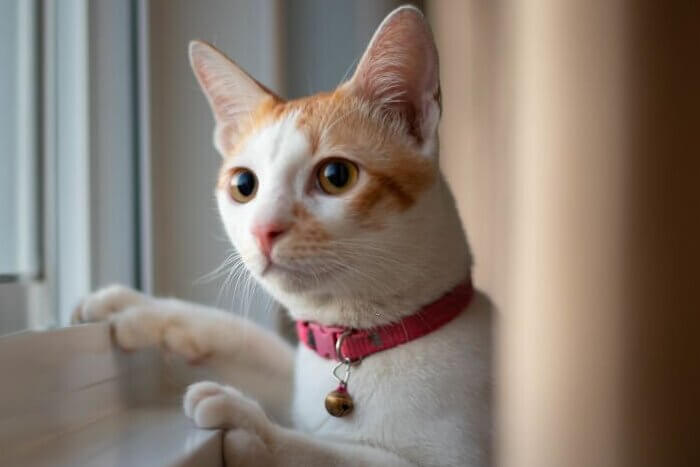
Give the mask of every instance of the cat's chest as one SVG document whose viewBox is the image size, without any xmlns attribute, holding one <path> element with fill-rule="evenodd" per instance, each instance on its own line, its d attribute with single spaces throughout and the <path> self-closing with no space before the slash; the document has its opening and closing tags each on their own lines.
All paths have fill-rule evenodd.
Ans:
<svg viewBox="0 0 700 467">
<path fill-rule="evenodd" d="M 469 412 L 477 405 L 483 405 L 483 401 L 471 400 L 473 395 L 480 397 L 474 385 L 482 384 L 488 373 L 481 370 L 483 363 L 474 360 L 476 354 L 486 355 L 478 342 L 471 345 L 464 345 L 466 319 L 458 318 L 455 323 L 413 342 L 371 356 L 352 369 L 347 389 L 354 401 L 355 408 L 350 414 L 339 418 L 329 415 L 324 406 L 326 395 L 337 387 L 338 381 L 331 375 L 336 362 L 323 359 L 306 347 L 300 347 L 297 354 L 293 419 L 296 428 L 322 436 L 350 441 L 369 442 L 398 451 L 411 450 L 411 446 L 430 436 L 431 427 L 441 426 L 457 436 L 462 432 Z M 454 439 L 447 444 L 459 445 L 462 440 Z"/>
<path fill-rule="evenodd" d="M 325 400 L 328 394 L 337 388 L 339 381 L 331 374 L 337 362 L 326 360 L 319 357 L 309 349 L 303 347 L 298 350 L 293 411 L 293 419 L 296 427 L 305 431 L 320 434 L 327 434 L 344 438 L 350 437 L 354 439 L 353 433 L 358 433 L 367 421 L 366 407 L 363 403 L 367 397 L 367 391 L 368 387 L 366 362 L 352 368 L 348 387 L 348 391 L 354 402 L 355 408 L 352 412 L 342 417 L 332 417 L 325 408 Z"/>
</svg>

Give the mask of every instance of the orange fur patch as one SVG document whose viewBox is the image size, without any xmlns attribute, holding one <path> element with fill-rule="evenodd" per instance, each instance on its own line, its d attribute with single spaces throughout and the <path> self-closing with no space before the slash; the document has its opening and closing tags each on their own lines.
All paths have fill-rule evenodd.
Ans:
<svg viewBox="0 0 700 467">
<path fill-rule="evenodd" d="M 402 211 L 411 207 L 420 193 L 430 186 L 435 180 L 435 163 L 418 153 L 414 142 L 407 133 L 404 122 L 378 111 L 365 101 L 352 95 L 342 87 L 331 93 L 322 93 L 302 99 L 287 101 L 271 96 L 263 101 L 253 114 L 250 120 L 237 136 L 237 140 L 228 157 L 235 156 L 247 139 L 259 129 L 293 112 L 298 114 L 297 125 L 309 138 L 311 149 L 311 157 L 335 157 L 347 155 L 360 163 L 361 169 L 370 179 L 358 192 L 350 192 L 351 199 L 350 208 L 357 217 L 369 222 L 373 221 L 370 216 L 380 204 L 383 210 L 389 209 Z M 219 185 L 227 183 L 231 175 L 224 169 L 220 176 Z"/>
<path fill-rule="evenodd" d="M 360 191 L 348 193 L 352 197 L 350 205 L 354 214 L 365 221 L 371 221 L 370 215 L 377 205 L 382 205 L 381 211 L 388 209 L 406 210 L 412 206 L 420 193 L 430 186 L 435 177 L 435 167 L 432 161 L 419 154 L 401 122 L 379 113 L 364 101 L 345 93 L 342 89 L 330 94 L 317 95 L 304 100 L 298 124 L 308 134 L 312 141 L 318 140 L 317 152 L 326 157 L 347 155 L 360 163 L 361 169 L 370 179 Z"/>
</svg>

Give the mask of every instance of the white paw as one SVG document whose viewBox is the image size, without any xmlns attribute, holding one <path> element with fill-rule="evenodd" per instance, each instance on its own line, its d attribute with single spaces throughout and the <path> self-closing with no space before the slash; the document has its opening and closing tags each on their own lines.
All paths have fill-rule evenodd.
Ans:
<svg viewBox="0 0 700 467">
<path fill-rule="evenodd" d="M 111 316 L 110 320 L 112 336 L 116 344 L 124 350 L 129 351 L 136 350 L 159 345 L 164 325 L 164 318 L 163 313 L 147 308 L 141 307 L 132 307 Z"/>
<path fill-rule="evenodd" d="M 120 285 L 113 285 L 99 290 L 89 295 L 76 307 L 71 317 L 71 322 L 75 324 L 87 322 L 102 321 L 106 320 L 114 314 L 123 311 L 127 308 L 136 305 L 148 303 L 149 299 L 141 293 L 127 287 Z"/>
<path fill-rule="evenodd" d="M 114 340 L 119 347 L 127 351 L 141 349 L 153 346 L 158 346 L 169 352 L 179 355 L 192 364 L 198 364 L 207 359 L 212 353 L 201 340 L 196 338 L 192 323 L 188 325 L 184 323 L 182 317 L 176 314 L 165 311 L 157 305 L 148 305 L 131 307 L 120 313 L 114 315 L 110 318 L 112 333 Z"/>
<path fill-rule="evenodd" d="M 200 382 L 189 386 L 185 394 L 183 404 L 184 411 L 187 416 L 193 419 L 196 425 L 201 428 L 240 428 L 252 431 L 263 437 L 269 433 L 270 423 L 258 403 L 246 397 L 235 388 L 212 382 Z"/>
</svg>

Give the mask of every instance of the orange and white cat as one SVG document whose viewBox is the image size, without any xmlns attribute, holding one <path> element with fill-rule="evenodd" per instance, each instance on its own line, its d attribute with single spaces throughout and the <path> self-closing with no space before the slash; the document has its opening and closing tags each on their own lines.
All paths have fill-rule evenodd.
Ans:
<svg viewBox="0 0 700 467">
<path fill-rule="evenodd" d="M 378 28 L 352 78 L 334 91 L 288 102 L 277 97 L 210 45 L 196 41 L 189 44 L 192 68 L 210 104 L 216 120 L 215 144 L 223 158 L 216 194 L 218 206 L 227 233 L 250 274 L 298 320 L 362 330 L 398 322 L 439 298 L 469 277 L 473 262 L 450 190 L 439 170 L 437 128 L 441 111 L 437 52 L 428 26 L 418 9 L 403 6 L 390 14 Z M 332 418 L 322 404 L 333 383 L 331 373 L 336 363 L 301 345 L 295 350 L 279 337 L 235 315 L 176 300 L 152 298 L 117 285 L 91 294 L 76 312 L 76 321 L 111 320 L 117 344 L 127 350 L 159 345 L 193 362 L 227 367 L 227 385 L 207 381 L 190 386 L 184 398 L 184 411 L 201 428 L 226 428 L 225 457 L 228 465 L 330 466 L 490 465 L 491 308 L 487 298 L 477 292 L 466 309 L 445 325 L 417 339 L 370 356 L 352 369 L 351 391 L 357 407 L 347 417 Z"/>
</svg>

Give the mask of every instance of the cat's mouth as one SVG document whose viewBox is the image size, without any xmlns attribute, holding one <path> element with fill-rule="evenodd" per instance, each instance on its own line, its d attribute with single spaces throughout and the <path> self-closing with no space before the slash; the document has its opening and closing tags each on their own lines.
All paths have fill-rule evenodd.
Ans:
<svg viewBox="0 0 700 467">
<path fill-rule="evenodd" d="M 296 268 L 276 262 L 268 260 L 260 275 L 261 280 L 268 282 L 288 292 L 298 292 L 308 289 L 316 284 L 317 280 L 312 273 Z"/>
<path fill-rule="evenodd" d="M 287 268 L 276 263 L 270 260 L 267 260 L 266 264 L 260 274 L 260 275 L 264 277 L 273 274 L 277 271 L 287 272 L 291 273 L 292 271 Z"/>
<path fill-rule="evenodd" d="M 295 268 L 290 267 L 267 258 L 266 264 L 260 274 L 263 277 L 268 277 L 272 275 L 281 274 L 287 275 L 302 276 L 306 276 L 310 274 Z"/>
<path fill-rule="evenodd" d="M 288 258 L 286 254 L 279 257 L 261 257 L 256 276 L 261 280 L 274 287 L 278 287 L 289 292 L 309 291 L 313 289 L 325 288 L 328 284 L 338 280 L 338 275 L 346 272 L 347 268 L 329 261 L 325 262 L 321 259 L 321 255 L 316 255 L 316 261 L 310 261 L 310 257 L 298 259 Z"/>
<path fill-rule="evenodd" d="M 322 282 L 326 282 L 330 277 L 333 271 L 326 271 L 322 274 L 309 267 L 302 267 L 299 265 L 290 265 L 278 262 L 269 259 L 260 274 L 260 279 L 272 283 L 288 291 L 300 291 L 318 287 Z"/>
</svg>

